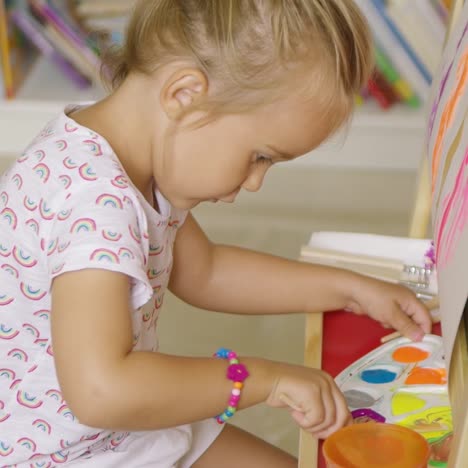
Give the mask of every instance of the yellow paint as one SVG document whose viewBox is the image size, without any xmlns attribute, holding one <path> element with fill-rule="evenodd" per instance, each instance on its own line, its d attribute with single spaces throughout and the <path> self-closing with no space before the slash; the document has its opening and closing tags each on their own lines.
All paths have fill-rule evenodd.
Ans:
<svg viewBox="0 0 468 468">
<path fill-rule="evenodd" d="M 394 395 L 392 401 L 392 411 L 393 415 L 398 416 L 407 413 L 416 411 L 423 408 L 427 404 L 424 400 L 411 393 L 399 392 Z"/>
<path fill-rule="evenodd" d="M 452 413 L 450 407 L 446 406 L 442 406 L 440 407 L 433 407 L 423 411 L 415 415 L 411 415 L 400 422 L 398 424 L 413 430 L 419 433 L 426 439 L 439 438 L 453 431 Z"/>
</svg>

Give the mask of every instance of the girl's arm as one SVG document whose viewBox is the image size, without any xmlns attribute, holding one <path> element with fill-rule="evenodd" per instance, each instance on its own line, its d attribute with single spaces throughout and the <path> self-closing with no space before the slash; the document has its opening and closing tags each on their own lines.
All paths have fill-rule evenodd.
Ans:
<svg viewBox="0 0 468 468">
<path fill-rule="evenodd" d="M 347 308 L 358 313 L 365 313 L 387 325 L 392 326 L 409 337 L 422 338 L 422 331 L 415 323 L 421 326 L 426 333 L 430 331 L 431 324 L 428 312 L 408 289 L 374 280 L 345 270 L 293 261 L 244 249 L 212 244 L 190 214 L 177 236 L 174 252 L 174 266 L 170 284 L 171 290 L 183 300 L 198 307 L 215 311 L 247 314 L 309 312 L 320 312 Z"/>
<path fill-rule="evenodd" d="M 223 413 L 234 384 L 226 378 L 227 361 L 221 359 L 180 357 L 151 352 L 132 351 L 133 332 L 129 308 L 129 280 L 125 274 L 103 270 L 92 269 L 62 274 L 54 280 L 52 291 L 52 342 L 56 369 L 63 397 L 80 422 L 89 426 L 114 430 L 154 430 L 202 420 Z M 344 399 L 330 376 L 316 370 L 258 359 L 240 357 L 250 374 L 245 383 L 240 402 L 240 409 L 263 401 L 274 407 L 285 406 L 280 396 L 285 393 L 304 410 L 293 416 L 301 426 L 320 437 L 325 437 L 348 422 L 349 413 Z"/>
</svg>

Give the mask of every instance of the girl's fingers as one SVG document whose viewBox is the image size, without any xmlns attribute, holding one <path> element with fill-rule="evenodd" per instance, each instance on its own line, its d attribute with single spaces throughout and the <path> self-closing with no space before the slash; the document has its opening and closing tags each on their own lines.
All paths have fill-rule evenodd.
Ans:
<svg viewBox="0 0 468 468">
<path fill-rule="evenodd" d="M 321 394 L 321 403 L 323 408 L 324 416 L 322 420 L 316 424 L 310 424 L 305 429 L 311 432 L 318 433 L 325 431 L 331 426 L 335 424 L 336 422 L 337 411 L 334 397 L 333 397 L 331 385 L 327 388 L 323 388 Z M 310 412 L 314 412 L 313 408 Z"/>
</svg>

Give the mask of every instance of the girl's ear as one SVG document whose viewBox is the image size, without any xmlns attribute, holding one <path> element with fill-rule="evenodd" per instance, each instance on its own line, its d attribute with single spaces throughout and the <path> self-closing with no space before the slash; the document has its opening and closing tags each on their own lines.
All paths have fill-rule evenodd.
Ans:
<svg viewBox="0 0 468 468">
<path fill-rule="evenodd" d="M 170 76 L 163 86 L 160 96 L 162 108 L 170 119 L 177 119 L 188 111 L 199 103 L 199 101 L 206 97 L 208 90 L 208 81 L 204 73 L 197 69 L 193 68 L 185 68 L 177 71 Z"/>
</svg>

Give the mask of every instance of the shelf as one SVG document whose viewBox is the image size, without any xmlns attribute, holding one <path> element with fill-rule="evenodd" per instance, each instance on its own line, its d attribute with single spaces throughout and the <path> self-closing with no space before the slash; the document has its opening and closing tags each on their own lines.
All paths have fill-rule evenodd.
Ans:
<svg viewBox="0 0 468 468">
<path fill-rule="evenodd" d="M 424 135 L 425 119 L 423 110 L 412 110 L 398 105 L 388 111 L 382 111 L 374 102 L 358 108 L 351 123 L 344 133 L 311 154 L 289 164 L 311 166 L 331 166 L 369 168 L 414 169 L 418 166 Z M 12 101 L 0 101 L 0 157 L 15 155 L 19 154 L 27 144 L 47 122 L 63 109 L 66 104 L 93 101 L 105 95 L 101 86 L 95 86 L 85 90 L 79 90 L 47 61 L 42 58 L 38 60 L 16 99 Z"/>
</svg>

